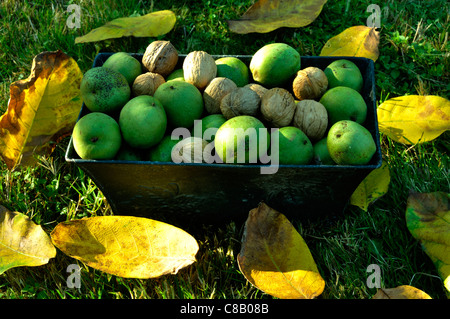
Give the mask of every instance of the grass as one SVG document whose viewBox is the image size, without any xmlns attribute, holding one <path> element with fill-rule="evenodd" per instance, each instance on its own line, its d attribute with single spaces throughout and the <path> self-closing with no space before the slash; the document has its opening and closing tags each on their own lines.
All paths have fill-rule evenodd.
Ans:
<svg viewBox="0 0 450 319">
<path fill-rule="evenodd" d="M 365 24 L 369 14 L 365 10 L 372 1 L 328 1 L 317 19 L 306 28 L 282 28 L 266 34 L 239 35 L 229 32 L 226 20 L 239 18 L 253 1 L 222 0 L 218 1 L 120 1 L 88 0 L 82 2 L 81 29 L 69 29 L 65 23 L 68 16 L 66 6 L 77 1 L 49 1 L 39 0 L 28 2 L 5 0 L 0 5 L 0 115 L 6 110 L 10 84 L 29 75 L 33 57 L 41 51 L 61 49 L 76 60 L 83 72 L 88 71 L 97 52 L 118 51 L 143 52 L 152 38 L 126 38 L 76 45 L 73 39 L 115 18 L 165 9 L 172 9 L 177 14 L 177 23 L 170 33 L 159 38 L 170 40 L 180 52 L 185 53 L 195 50 L 204 50 L 212 54 L 253 54 L 259 47 L 271 42 L 284 42 L 293 46 L 303 55 L 318 55 L 327 40 L 350 26 Z M 382 135 L 382 152 L 389 165 L 392 179 L 388 193 L 370 206 L 368 213 L 350 205 L 342 215 L 295 224 L 308 245 L 326 283 L 321 299 L 369 299 L 377 290 L 366 285 L 368 265 L 377 264 L 381 270 L 381 286 L 387 288 L 407 284 L 417 287 L 437 299 L 447 298 L 435 267 L 420 245 L 407 231 L 404 216 L 409 192 L 449 191 L 448 167 L 449 137 L 448 131 L 432 142 L 410 146 L 401 145 Z M 217 229 L 207 228 L 197 237 L 200 247 L 196 263 L 177 274 L 150 280 L 126 279 L 109 275 L 78 263 L 81 268 L 81 289 L 67 288 L 67 265 L 78 262 L 60 253 L 45 266 L 13 268 L 0 275 L 0 298 L 46 298 L 69 299 L 207 298 L 268 299 L 272 298 L 250 285 L 240 273 L 236 259 L 244 226 L 231 223 Z M 439 95 L 448 99 L 449 85 L 448 3 L 444 0 L 428 1 L 390 1 L 384 1 L 381 20 L 380 56 L 376 63 L 376 92 L 379 103 L 391 97 L 409 94 Z M 11 172 L 0 161 L 0 204 L 12 210 L 25 213 L 49 233 L 58 222 L 81 217 L 112 214 L 105 198 L 93 182 L 78 168 L 64 162 L 64 152 L 68 140 L 63 140 L 50 157 L 43 157 L 36 168 L 19 168 Z"/>
</svg>

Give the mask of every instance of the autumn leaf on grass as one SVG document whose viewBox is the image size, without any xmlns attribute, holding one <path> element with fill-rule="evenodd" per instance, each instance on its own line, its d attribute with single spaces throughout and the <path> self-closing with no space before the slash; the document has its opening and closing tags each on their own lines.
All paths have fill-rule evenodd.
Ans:
<svg viewBox="0 0 450 319">
<path fill-rule="evenodd" d="M 240 19 L 236 20 L 228 20 L 230 30 L 235 33 L 244 34 L 255 32 L 262 33 L 266 33 L 282 27 L 288 27 L 295 28 L 307 26 L 315 20 L 319 15 L 323 6 L 328 0 L 259 0 L 248 9 Z"/>
<path fill-rule="evenodd" d="M 409 285 L 404 285 L 394 288 L 388 288 L 378 289 L 377 293 L 371 299 L 433 299 L 429 295 L 421 290 Z"/>
<path fill-rule="evenodd" d="M 79 260 L 94 268 L 117 276 L 129 278 L 153 278 L 168 274 L 175 274 L 181 269 L 195 262 L 195 256 L 199 248 L 195 239 L 183 230 L 171 225 L 151 219 L 128 216 L 100 216 L 65 222 L 58 224 L 52 232 L 51 237 L 54 245 L 67 255 Z"/>
<path fill-rule="evenodd" d="M 64 136 L 70 134 L 78 116 L 82 105 L 80 94 L 80 85 L 83 75 L 76 62 L 70 57 L 60 51 L 54 52 L 44 52 L 39 54 L 34 58 L 30 76 L 26 79 L 12 83 L 10 87 L 10 98 L 7 111 L 0 118 L 0 154 L 10 170 L 14 168 L 17 164 L 28 165 L 34 164 L 36 160 L 35 154 L 47 154 L 54 148 L 54 143 Z"/>
<path fill-rule="evenodd" d="M 104 25 L 98 28 L 91 30 L 88 34 L 75 38 L 75 43 L 93 42 L 129 36 L 140 37 L 155 37 L 166 34 L 174 27 L 176 20 L 175 14 L 169 10 L 164 10 L 160 11 L 152 12 L 143 16 L 118 18 L 108 22 Z"/>
<path fill-rule="evenodd" d="M 0 205 L 0 274 L 13 267 L 28 266 L 40 266 L 48 263 L 49 259 L 56 257 L 56 250 L 49 237 L 41 227 L 40 225 L 37 225 L 24 214 L 16 212 L 12 212 Z"/>
<path fill-rule="evenodd" d="M 395 141 L 405 144 L 413 144 L 431 141 L 439 136 L 444 132 L 450 129 L 450 103 L 447 99 L 437 96 L 428 96 L 411 95 L 407 96 L 403 96 L 390 99 L 382 103 L 377 109 L 377 113 L 379 128 L 380 132 L 385 134 Z"/>
<path fill-rule="evenodd" d="M 350 201 L 351 204 L 359 207 L 365 211 L 367 211 L 369 205 L 377 199 L 385 194 L 388 190 L 390 182 L 390 172 L 387 164 L 384 160 L 382 164 L 379 168 L 373 170 L 360 184 L 351 196 Z"/>
<path fill-rule="evenodd" d="M 442 192 L 434 192 L 432 193 L 413 193 L 408 198 L 406 212 L 406 221 L 407 227 L 413 237 L 420 241 L 424 250 L 434 263 L 444 283 L 445 288 L 450 292 L 450 194 Z"/>
<path fill-rule="evenodd" d="M 250 211 L 245 227 L 241 250 L 237 258 L 240 270 L 248 281 L 259 289 L 273 296 L 284 299 L 313 299 L 322 293 L 325 285 L 311 254 L 304 240 L 285 216 L 269 207 L 264 203 L 260 203 L 258 207 Z"/>
<path fill-rule="evenodd" d="M 376 61 L 379 55 L 378 45 L 379 43 L 379 32 L 373 28 L 360 25 L 362 26 L 354 26 L 348 28 L 339 34 L 329 39 L 325 44 L 321 51 L 320 56 L 345 56 L 364 57 Z"/>
</svg>

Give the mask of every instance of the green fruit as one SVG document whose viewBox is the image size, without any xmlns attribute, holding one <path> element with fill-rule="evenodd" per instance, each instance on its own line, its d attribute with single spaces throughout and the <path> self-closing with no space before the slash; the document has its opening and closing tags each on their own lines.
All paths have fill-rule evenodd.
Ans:
<svg viewBox="0 0 450 319">
<path fill-rule="evenodd" d="M 112 159 L 115 157 L 121 146 L 122 140 L 120 129 L 118 123 L 110 116 L 106 114 L 98 112 L 93 112 L 81 117 L 76 123 L 74 127 L 72 136 L 74 148 L 77 154 L 83 159 L 91 159 L 95 160 Z"/>
<path fill-rule="evenodd" d="M 194 120 L 200 118 L 203 112 L 204 105 L 203 104 L 203 97 L 199 90 L 192 84 L 184 81 L 170 81 L 160 85 L 155 92 L 154 97 L 162 103 L 167 115 L 168 123 L 174 127 L 181 127 L 190 128 L 194 125 Z"/>
<path fill-rule="evenodd" d="M 142 149 L 140 149 L 134 148 L 125 143 L 122 143 L 122 145 L 115 157 L 116 160 L 133 161 L 142 161 L 144 158 L 143 154 Z"/>
<path fill-rule="evenodd" d="M 119 72 L 107 68 L 99 67 L 94 67 L 86 72 L 83 77 L 80 86 L 81 96 L 87 108 L 92 112 L 113 113 L 120 110 L 127 102 L 130 98 L 131 90 L 126 78 Z"/>
<path fill-rule="evenodd" d="M 172 162 L 171 153 L 173 148 L 181 139 L 181 138 L 173 140 L 171 136 L 167 134 L 161 141 L 161 142 L 150 150 L 149 153 L 148 159 L 151 161 L 166 162 Z"/>
<path fill-rule="evenodd" d="M 360 93 L 353 89 L 348 87 L 339 86 L 328 90 L 322 97 L 319 102 L 326 108 L 328 115 L 329 126 L 341 120 L 351 120 L 361 124 L 366 120 L 367 112 L 367 106 L 363 98 Z"/>
<path fill-rule="evenodd" d="M 301 165 L 310 163 L 313 157 L 313 147 L 308 137 L 299 129 L 295 127 L 290 126 L 286 126 L 279 129 L 279 154 L 278 156 L 280 165 L 281 164 Z"/>
<path fill-rule="evenodd" d="M 142 69 L 141 64 L 137 59 L 133 57 L 129 54 L 125 52 L 117 52 L 112 55 L 104 62 L 103 67 L 111 69 L 116 71 L 122 74 L 126 78 L 129 85 L 132 85 L 136 77 L 142 73 Z"/>
<path fill-rule="evenodd" d="M 363 78 L 361 72 L 357 66 L 357 65 L 350 61 L 345 59 L 342 59 L 331 62 L 324 70 L 324 72 L 327 77 L 328 81 L 329 88 L 340 86 L 344 86 L 352 88 L 359 92 L 361 91 L 363 84 Z"/>
<path fill-rule="evenodd" d="M 253 56 L 250 63 L 250 69 L 254 79 L 256 81 L 267 88 L 280 87 L 284 86 L 293 76 L 295 76 L 297 71 L 300 70 L 301 64 L 300 54 L 295 49 L 288 45 L 283 43 L 273 43 L 264 46 L 257 51 Z"/>
<path fill-rule="evenodd" d="M 239 87 L 243 87 L 249 83 L 249 78 L 250 72 L 248 67 L 243 61 L 238 58 L 234 57 L 224 57 L 216 60 L 215 62 L 217 66 L 217 73 L 216 77 L 225 77 L 230 79 Z"/>
<path fill-rule="evenodd" d="M 376 152 L 376 144 L 370 132 L 363 126 L 353 121 L 346 120 L 335 123 L 329 130 L 327 138 L 327 147 L 331 157 L 337 164 L 344 165 L 363 165 L 368 163 Z"/>
<path fill-rule="evenodd" d="M 242 115 L 231 118 L 221 125 L 217 132 L 214 140 L 216 153 L 220 159 L 225 163 L 237 163 L 241 164 L 248 163 L 256 163 L 260 157 L 266 155 L 270 142 L 270 135 L 262 122 L 253 116 Z M 266 137 L 266 141 L 260 140 Z"/>
<path fill-rule="evenodd" d="M 327 138 L 325 137 L 317 142 L 313 145 L 314 155 L 314 162 L 319 165 L 334 165 L 336 164 L 331 157 L 327 147 Z"/>
<path fill-rule="evenodd" d="M 182 68 L 180 69 L 174 70 L 172 73 L 167 76 L 166 80 L 167 81 L 165 82 L 174 80 L 185 81 L 184 78 L 184 72 Z"/>
<path fill-rule="evenodd" d="M 206 116 L 199 121 L 195 122 L 193 130 L 194 136 L 202 138 L 209 142 L 213 141 L 216 133 L 220 126 L 225 123 L 227 119 L 221 114 L 213 114 Z M 201 135 L 197 134 L 201 133 Z"/>
<path fill-rule="evenodd" d="M 137 148 L 148 148 L 153 146 L 160 142 L 165 133 L 167 125 L 167 118 L 163 107 L 157 99 L 151 96 L 145 95 L 141 95 L 130 100 L 121 110 L 119 119 L 119 123 L 123 138 L 130 146 Z"/>
</svg>

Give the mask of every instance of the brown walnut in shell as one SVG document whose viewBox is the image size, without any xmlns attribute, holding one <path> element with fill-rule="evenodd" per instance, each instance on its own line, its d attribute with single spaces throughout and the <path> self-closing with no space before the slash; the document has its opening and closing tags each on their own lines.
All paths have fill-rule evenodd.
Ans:
<svg viewBox="0 0 450 319">
<path fill-rule="evenodd" d="M 324 137 L 328 124 L 328 115 L 325 107 L 320 103 L 314 100 L 302 100 L 297 103 L 296 109 L 293 120 L 293 125 L 303 131 L 307 135 L 309 139 L 313 141 L 317 141 Z"/>
<path fill-rule="evenodd" d="M 151 72 L 147 72 L 142 74 L 137 77 L 133 83 L 132 87 L 132 91 L 135 96 L 144 95 L 149 95 L 153 96 L 156 90 L 161 84 L 165 83 L 165 78 L 160 74 Z"/>
<path fill-rule="evenodd" d="M 217 66 L 214 59 L 211 55 L 206 52 L 202 51 L 191 51 L 185 58 L 183 64 L 183 69 L 184 77 L 185 81 L 194 85 L 200 90 L 205 89 L 210 82 L 216 77 L 217 73 Z"/>
<path fill-rule="evenodd" d="M 285 89 L 281 88 L 272 88 L 267 91 L 263 96 L 261 100 L 261 112 L 265 120 L 269 122 L 273 127 L 281 127 L 289 125 L 291 122 L 295 111 L 296 105 L 294 98 L 290 92 Z"/>
<path fill-rule="evenodd" d="M 172 148 L 171 157 L 173 162 L 178 163 L 204 163 L 202 162 L 211 163 L 212 161 L 211 154 L 208 150 L 209 144 L 206 140 L 198 137 L 189 137 L 180 141 Z"/>
<path fill-rule="evenodd" d="M 233 117 L 241 115 L 245 115 L 256 116 L 258 113 L 260 105 L 260 98 L 258 94 L 254 91 L 247 87 L 239 87 L 232 91 L 223 97 L 220 104 L 220 109 L 225 118 L 229 119 Z"/>
<path fill-rule="evenodd" d="M 255 83 L 250 83 L 246 85 L 243 87 L 247 87 L 251 89 L 257 93 L 260 97 L 261 99 L 265 92 L 266 93 L 268 89 L 259 84 Z"/>
<path fill-rule="evenodd" d="M 223 97 L 229 93 L 237 88 L 237 86 L 231 79 L 223 77 L 216 77 L 211 81 L 205 89 L 203 93 L 204 104 L 205 108 L 209 114 L 221 114 L 220 105 L 221 101 Z"/>
<path fill-rule="evenodd" d="M 150 72 L 161 74 L 164 78 L 165 77 L 170 74 L 174 69 L 178 61 L 178 53 L 175 47 L 168 41 L 158 40 L 154 41 L 148 45 L 142 59 L 142 63 L 146 69 Z"/>
<path fill-rule="evenodd" d="M 303 100 L 308 99 L 317 100 L 324 94 L 327 89 L 328 85 L 328 80 L 324 72 L 320 69 L 316 67 L 308 67 L 299 71 L 298 71 L 296 76 L 293 82 L 293 90 L 295 97 L 299 100 Z"/>
</svg>

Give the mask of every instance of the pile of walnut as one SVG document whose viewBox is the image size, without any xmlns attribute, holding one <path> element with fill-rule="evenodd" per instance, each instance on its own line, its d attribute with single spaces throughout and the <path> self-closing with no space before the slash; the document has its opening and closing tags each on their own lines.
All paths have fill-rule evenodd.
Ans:
<svg viewBox="0 0 450 319">
<path fill-rule="evenodd" d="M 250 115 L 258 118 L 271 127 L 295 126 L 302 130 L 313 143 L 318 141 L 324 137 L 328 123 L 328 116 L 325 107 L 318 102 L 327 89 L 328 81 L 324 72 L 316 67 L 308 67 L 298 71 L 292 85 L 292 90 L 277 87 L 268 89 L 256 83 L 251 83 L 239 88 L 231 79 L 223 77 L 217 77 L 217 66 L 213 57 L 205 51 L 192 51 L 185 57 L 182 68 L 184 80 L 196 86 L 203 93 L 205 111 L 209 114 L 222 114 L 227 119 L 240 115 Z M 143 56 L 142 65 L 149 71 L 136 78 L 133 86 L 134 95 L 145 94 L 152 95 L 159 85 L 165 82 L 165 78 L 175 70 L 178 62 L 178 52 L 169 41 L 153 41 L 147 48 Z"/>
</svg>

